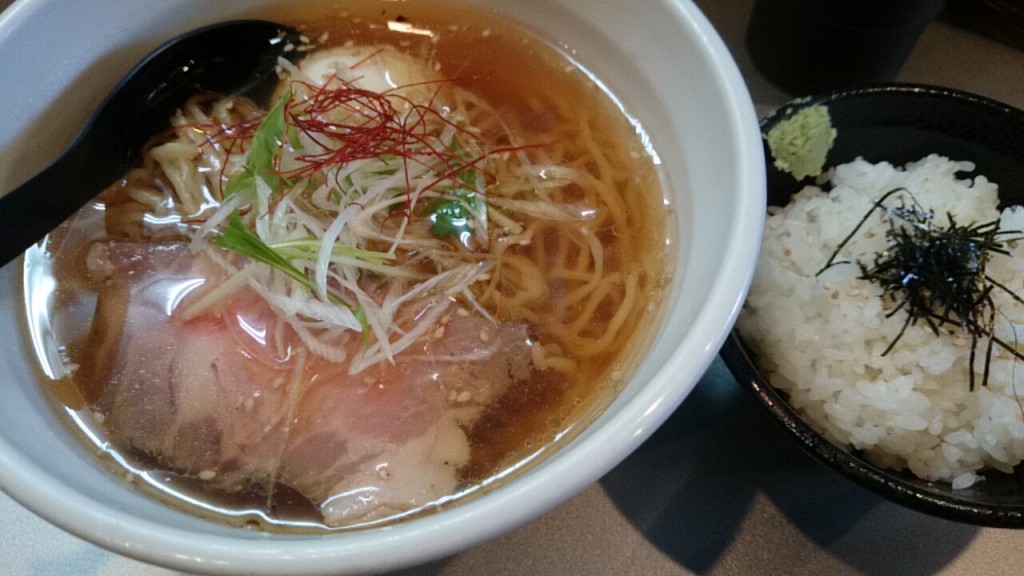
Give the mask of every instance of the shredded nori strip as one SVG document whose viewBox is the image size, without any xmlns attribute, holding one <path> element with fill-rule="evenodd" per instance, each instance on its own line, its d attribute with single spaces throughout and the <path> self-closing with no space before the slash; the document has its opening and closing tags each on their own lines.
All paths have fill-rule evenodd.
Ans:
<svg viewBox="0 0 1024 576">
<path fill-rule="evenodd" d="M 888 354 L 911 325 L 923 319 L 936 335 L 941 335 L 940 325 L 958 325 L 971 339 L 970 366 L 975 366 L 977 348 L 982 339 L 987 339 L 981 386 L 987 386 L 993 347 L 997 345 L 1024 361 L 1024 354 L 993 335 L 997 313 L 992 297 L 992 290 L 1001 290 L 1023 305 L 1024 300 L 986 274 L 986 265 L 993 254 L 1009 255 L 1005 243 L 1022 239 L 1020 231 L 1000 230 L 998 220 L 965 226 L 958 224 L 951 213 L 947 213 L 948 225 L 942 228 L 935 225 L 934 213 L 923 209 L 905 188 L 897 188 L 887 192 L 877 200 L 847 237 L 838 245 L 819 274 L 836 265 L 849 262 L 835 261 L 838 255 L 874 212 L 883 210 L 889 225 L 886 235 L 889 248 L 876 254 L 872 266 L 857 260 L 861 278 L 882 287 L 882 296 L 896 305 L 885 316 L 890 318 L 902 310 L 907 313 L 904 325 L 882 354 Z M 896 207 L 886 207 L 885 202 L 900 192 L 905 194 Z M 976 387 L 973 368 L 970 372 L 970 391 Z"/>
</svg>

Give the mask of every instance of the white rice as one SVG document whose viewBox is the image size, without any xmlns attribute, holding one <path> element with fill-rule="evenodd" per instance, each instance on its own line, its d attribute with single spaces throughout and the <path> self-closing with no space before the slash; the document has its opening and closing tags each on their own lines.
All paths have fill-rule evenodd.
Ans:
<svg viewBox="0 0 1024 576">
<path fill-rule="evenodd" d="M 883 467 L 908 469 L 921 479 L 950 482 L 954 488 L 964 488 L 983 478 L 978 472 L 987 468 L 1008 472 L 1024 458 L 1024 364 L 997 347 L 993 355 L 987 386 L 981 387 L 987 341 L 979 341 L 975 363 L 975 391 L 969 391 L 971 337 L 957 328 L 946 328 L 939 337 L 922 321 L 908 328 L 892 351 L 881 356 L 902 328 L 906 317 L 902 311 L 890 318 L 884 316 L 894 305 L 882 300 L 880 286 L 857 278 L 861 272 L 855 264 L 837 265 L 816 277 L 835 249 L 885 192 L 900 187 L 908 189 L 918 203 L 935 211 L 935 226 L 945 226 L 948 211 L 960 226 L 999 219 L 996 185 L 980 175 L 962 180 L 963 174 L 974 171 L 974 165 L 933 155 L 902 168 L 858 160 L 831 170 L 821 178 L 830 180 L 833 188 L 827 195 L 819 187 L 806 187 L 786 207 L 769 215 L 758 270 L 738 327 L 774 386 L 790 394 L 791 404 L 835 443 L 863 451 L 869 460 Z M 887 247 L 885 216 L 878 210 L 837 258 L 872 265 L 876 254 Z M 1017 294 L 1024 294 L 1024 242 L 1010 242 L 1014 257 L 992 254 L 986 273 Z M 1024 343 L 1024 307 L 997 289 L 993 293 L 997 315 L 996 336 L 1009 344 Z M 1024 230 L 1024 210 L 1013 208 L 1001 214 L 1001 230 Z M 896 195 L 886 205 L 899 205 Z"/>
</svg>

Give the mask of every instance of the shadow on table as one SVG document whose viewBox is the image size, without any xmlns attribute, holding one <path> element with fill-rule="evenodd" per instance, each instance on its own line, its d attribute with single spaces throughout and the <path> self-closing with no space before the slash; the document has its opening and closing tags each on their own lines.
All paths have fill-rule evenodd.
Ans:
<svg viewBox="0 0 1024 576">
<path fill-rule="evenodd" d="M 958 555 L 977 533 L 976 527 L 952 523 L 898 507 L 843 478 L 809 458 L 738 386 L 721 363 L 717 361 L 689 398 L 665 424 L 627 460 L 600 481 L 607 494 L 630 522 L 664 553 L 695 573 L 705 573 L 716 565 L 735 540 L 744 522 L 753 525 L 744 531 L 766 548 L 755 555 L 763 561 L 785 555 L 806 554 L 818 549 L 856 569 L 875 574 L 932 574 Z M 774 523 L 763 515 L 747 519 L 759 494 L 782 513 Z M 806 538 L 791 538 L 799 531 Z"/>
</svg>

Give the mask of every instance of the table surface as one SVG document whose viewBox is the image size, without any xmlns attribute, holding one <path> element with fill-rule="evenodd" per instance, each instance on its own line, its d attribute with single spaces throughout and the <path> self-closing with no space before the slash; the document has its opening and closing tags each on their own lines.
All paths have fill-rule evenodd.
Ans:
<svg viewBox="0 0 1024 576">
<path fill-rule="evenodd" d="M 589 574 L 593 575 L 792 574 L 1006 575 L 1024 572 L 1024 531 L 980 528 L 941 520 L 893 505 L 813 462 L 740 388 L 717 360 L 682 407 L 633 455 L 577 497 L 525 527 L 462 554 L 398 573 L 393 576 L 542 575 Z M 971 91 L 1024 108 L 1024 53 L 941 19 L 929 25 L 900 74 L 899 80 L 940 85 Z M 0 556 L 5 574 L 111 576 L 120 574 L 166 576 L 178 573 L 117 556 L 51 527 L 0 493 Z M 770 85 L 751 65 L 742 40 L 753 0 L 696 0 L 733 51 L 761 115 L 789 100 L 791 96 Z M 0 11 L 11 1 L 0 0 Z"/>
</svg>

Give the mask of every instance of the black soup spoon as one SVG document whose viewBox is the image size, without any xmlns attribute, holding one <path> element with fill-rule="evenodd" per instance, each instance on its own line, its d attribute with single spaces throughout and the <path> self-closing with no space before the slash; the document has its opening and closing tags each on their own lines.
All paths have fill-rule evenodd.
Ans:
<svg viewBox="0 0 1024 576">
<path fill-rule="evenodd" d="M 294 30 L 272 22 L 257 20 L 240 20 L 211 25 L 172 39 L 145 57 L 113 90 L 59 158 L 43 171 L 0 198 L 0 266 L 4 266 L 45 236 L 134 166 L 145 143 L 169 127 L 169 121 L 177 109 L 192 95 L 204 91 L 225 95 L 243 95 L 262 103 L 268 100 L 278 81 L 276 66 L 279 58 L 298 55 L 299 34 Z"/>
</svg>

